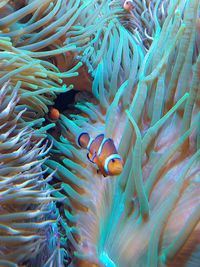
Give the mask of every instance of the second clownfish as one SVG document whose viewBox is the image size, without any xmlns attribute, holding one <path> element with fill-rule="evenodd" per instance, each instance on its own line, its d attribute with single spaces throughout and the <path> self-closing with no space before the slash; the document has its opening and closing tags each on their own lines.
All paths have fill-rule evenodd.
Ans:
<svg viewBox="0 0 200 267">
<path fill-rule="evenodd" d="M 123 7 L 126 11 L 130 12 L 134 7 L 133 1 L 131 0 L 126 0 L 124 3 Z"/>
<path fill-rule="evenodd" d="M 105 176 L 111 176 L 118 175 L 122 172 L 123 168 L 123 161 L 121 157 L 118 153 L 113 141 L 111 138 L 105 138 L 104 134 L 102 134 L 98 135 L 95 139 L 90 138 L 89 134 L 85 132 L 82 132 L 78 138 L 78 144 L 83 148 L 88 150 L 89 151 L 87 155 L 89 160 L 93 163 L 95 163 L 98 167 L 100 172 Z"/>
<path fill-rule="evenodd" d="M 53 107 L 51 107 L 49 111 L 49 114 L 48 115 L 51 120 L 56 121 L 59 119 L 60 115 L 60 114 L 59 110 Z"/>
</svg>

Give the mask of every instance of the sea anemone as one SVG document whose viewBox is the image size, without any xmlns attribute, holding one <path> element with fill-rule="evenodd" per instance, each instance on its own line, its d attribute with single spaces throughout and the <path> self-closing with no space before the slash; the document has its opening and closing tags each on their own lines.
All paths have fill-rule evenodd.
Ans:
<svg viewBox="0 0 200 267">
<path fill-rule="evenodd" d="M 60 194 L 69 197 L 69 202 L 64 206 L 62 215 L 66 222 L 65 228 L 69 239 L 71 253 L 75 266 L 161 266 L 180 266 L 186 263 L 190 266 L 198 266 L 198 242 L 200 211 L 198 173 L 199 175 L 199 142 L 200 134 L 198 125 L 200 120 L 199 109 L 199 74 L 200 62 L 199 52 L 196 42 L 197 31 L 196 24 L 199 5 L 198 1 L 176 1 L 168 4 L 168 10 L 163 25 L 156 21 L 152 44 L 147 52 L 137 45 L 136 41 L 120 22 L 116 22 L 116 16 L 100 29 L 98 24 L 91 28 L 92 34 L 97 28 L 99 32 L 91 42 L 78 36 L 71 37 L 73 42 L 77 41 L 79 46 L 84 44 L 84 53 L 79 57 L 85 61 L 94 78 L 93 85 L 93 96 L 86 101 L 79 98 L 79 102 L 74 106 L 81 111 L 67 116 L 61 115 L 60 126 L 62 133 L 59 140 L 50 137 L 54 142 L 55 160 L 48 160 L 47 164 L 50 169 L 58 169 L 56 175 L 57 185 L 62 187 Z M 109 137 L 113 138 L 125 162 L 124 170 L 120 176 L 106 179 L 96 173 L 96 166 L 87 161 L 86 152 L 78 147 L 76 141 L 80 133 L 86 131 L 94 137 L 103 132 Z M 97 10 L 90 16 L 101 14 L 109 10 L 109 3 L 102 2 L 102 11 Z M 84 30 L 85 37 L 89 31 L 89 27 Z M 159 6 L 155 5 L 156 11 Z"/>
</svg>

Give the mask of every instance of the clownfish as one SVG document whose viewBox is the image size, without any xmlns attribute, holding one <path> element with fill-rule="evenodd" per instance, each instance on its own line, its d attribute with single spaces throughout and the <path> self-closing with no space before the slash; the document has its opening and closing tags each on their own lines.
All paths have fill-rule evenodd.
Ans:
<svg viewBox="0 0 200 267">
<path fill-rule="evenodd" d="M 59 110 L 53 107 L 51 107 L 49 111 L 49 114 L 48 115 L 51 120 L 55 121 L 59 119 L 60 115 L 60 114 Z"/>
<path fill-rule="evenodd" d="M 124 3 L 123 7 L 124 9 L 125 10 L 129 12 L 133 9 L 134 5 L 133 6 L 133 1 L 131 0 L 126 0 Z"/>
<path fill-rule="evenodd" d="M 79 146 L 83 148 L 88 150 L 88 152 L 87 156 L 89 160 L 90 161 L 98 166 L 99 171 L 103 174 L 104 177 L 109 176 L 119 175 L 122 172 L 123 168 L 123 161 L 121 157 L 118 153 L 113 141 L 111 138 L 105 138 L 104 134 L 102 134 L 98 135 L 95 139 L 90 138 L 89 134 L 86 132 L 84 132 L 80 134 L 78 138 L 78 142 Z"/>
</svg>

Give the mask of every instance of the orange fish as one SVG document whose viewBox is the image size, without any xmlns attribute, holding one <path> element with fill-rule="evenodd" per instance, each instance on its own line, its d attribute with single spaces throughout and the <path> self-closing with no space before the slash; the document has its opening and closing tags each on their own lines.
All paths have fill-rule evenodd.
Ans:
<svg viewBox="0 0 200 267">
<path fill-rule="evenodd" d="M 98 135 L 95 139 L 90 138 L 89 134 L 86 132 L 82 132 L 84 133 L 81 133 L 78 139 L 78 144 L 83 148 L 88 150 L 89 151 L 87 155 L 88 159 L 93 163 L 95 163 L 98 167 L 99 171 L 105 176 L 111 176 L 118 175 L 122 172 L 123 168 L 123 161 L 121 157 L 118 153 L 113 141 L 111 138 L 105 138 L 104 134 L 102 134 Z"/>
<path fill-rule="evenodd" d="M 123 7 L 126 11 L 130 12 L 134 7 L 133 2 L 132 0 L 126 0 L 124 3 Z"/>
<path fill-rule="evenodd" d="M 55 121 L 59 119 L 60 115 L 60 113 L 58 109 L 51 107 L 48 115 L 51 120 Z"/>
</svg>

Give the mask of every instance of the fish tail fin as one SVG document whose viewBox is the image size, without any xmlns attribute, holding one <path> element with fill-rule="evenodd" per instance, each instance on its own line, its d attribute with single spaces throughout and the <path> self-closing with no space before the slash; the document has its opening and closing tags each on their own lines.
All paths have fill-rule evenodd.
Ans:
<svg viewBox="0 0 200 267">
<path fill-rule="evenodd" d="M 88 133 L 86 132 L 82 132 L 79 136 L 77 140 L 78 145 L 83 148 L 86 149 L 90 140 L 90 137 Z"/>
</svg>

